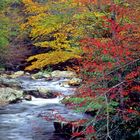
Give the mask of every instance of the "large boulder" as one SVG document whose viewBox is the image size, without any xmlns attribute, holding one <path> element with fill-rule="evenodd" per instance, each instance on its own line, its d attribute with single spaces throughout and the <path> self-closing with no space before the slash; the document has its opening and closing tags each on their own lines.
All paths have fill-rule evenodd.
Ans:
<svg viewBox="0 0 140 140">
<path fill-rule="evenodd" d="M 0 88 L 0 102 L 6 102 L 10 103 L 15 102 L 22 99 L 23 95 L 23 91 L 21 90 L 16 90 L 9 87 L 4 87 L 6 88 Z"/>
<path fill-rule="evenodd" d="M 76 77 L 76 73 L 72 71 L 65 71 L 55 70 L 57 71 L 53 71 L 51 74 L 52 77 L 57 78 L 71 78 Z"/>
</svg>

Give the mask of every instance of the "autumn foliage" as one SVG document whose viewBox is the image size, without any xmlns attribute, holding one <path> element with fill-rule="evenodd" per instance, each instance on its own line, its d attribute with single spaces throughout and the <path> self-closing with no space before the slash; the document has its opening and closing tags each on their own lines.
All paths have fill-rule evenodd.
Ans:
<svg viewBox="0 0 140 140">
<path fill-rule="evenodd" d="M 139 81 L 140 74 L 139 69 L 139 62 L 140 64 L 139 55 L 139 43 L 137 39 L 136 34 L 138 35 L 138 31 L 136 31 L 136 27 L 132 20 L 128 19 L 129 18 L 125 13 L 127 12 L 127 8 L 125 9 L 123 5 L 110 4 L 110 16 L 101 16 L 102 20 L 102 37 L 100 34 L 96 34 L 96 37 L 86 37 L 80 41 L 81 47 L 83 53 L 81 58 L 79 60 L 80 68 L 81 72 L 81 76 L 84 81 L 83 85 L 78 89 L 76 97 L 72 97 L 66 100 L 67 104 L 74 108 L 78 112 L 86 112 L 92 114 L 93 118 L 84 124 L 94 128 L 94 132 L 87 133 L 85 129 L 82 132 L 74 133 L 74 136 L 82 136 L 83 133 L 86 133 L 85 137 L 85 139 L 108 139 L 112 140 L 119 139 L 139 139 L 139 117 L 140 113 L 139 106 L 140 108 L 139 99 L 140 96 Z"/>
<path fill-rule="evenodd" d="M 44 4 L 30 0 L 23 0 L 24 7 L 24 11 L 26 15 L 26 20 L 21 24 L 21 28 L 27 33 L 32 40 L 32 43 L 37 47 L 48 48 L 47 52 L 29 57 L 27 61 L 32 64 L 25 68 L 27 70 L 40 69 L 48 65 L 58 64 L 66 61 L 70 59 L 77 58 L 80 66 L 76 66 L 77 71 L 83 80 L 83 84 L 77 91 L 76 95 L 64 100 L 65 103 L 71 108 L 78 112 L 85 112 L 92 115 L 92 118 L 84 122 L 85 128 L 83 131 L 72 132 L 72 138 L 83 137 L 80 139 L 90 139 L 88 140 L 97 139 L 134 139 L 139 137 L 139 118 L 140 112 L 139 108 L 140 106 L 139 102 L 140 92 L 139 81 L 140 71 L 139 64 L 140 62 L 139 57 L 140 53 L 139 42 L 140 37 L 139 34 L 139 25 L 138 27 L 139 20 L 129 15 L 138 11 L 139 11 L 138 6 L 133 6 L 131 1 L 126 2 L 122 1 L 79 0 L 72 0 L 68 1 L 64 0 L 53 1 L 48 1 Z M 138 0 L 135 5 L 139 5 Z"/>
<path fill-rule="evenodd" d="M 29 35 L 32 39 L 35 46 L 44 48 L 48 48 L 48 52 L 42 54 L 38 54 L 30 57 L 27 61 L 32 61 L 30 66 L 26 67 L 26 70 L 40 69 L 48 65 L 56 64 L 67 61 L 68 60 L 74 58 L 78 58 L 80 53 L 78 46 L 75 41 L 78 32 L 76 30 L 75 24 L 73 20 L 74 12 L 73 14 L 73 9 L 77 6 L 68 1 L 60 1 L 52 2 L 54 1 L 49 1 L 44 4 L 32 1 L 33 0 L 24 0 L 21 2 L 23 2 L 25 9 L 25 14 L 27 15 L 26 19 L 28 19 L 20 27 L 24 30 L 28 30 Z"/>
<path fill-rule="evenodd" d="M 14 65 L 20 66 L 19 61 L 28 63 L 24 70 L 31 71 L 36 69 L 40 70 L 47 66 L 58 65 L 69 60 L 76 59 L 78 63 L 74 68 L 82 79 L 83 81 L 82 85 L 76 90 L 76 94 L 68 98 L 64 99 L 64 101 L 68 107 L 73 109 L 77 112 L 83 112 L 91 115 L 91 118 L 83 122 L 80 120 L 71 124 L 72 126 L 80 124 L 84 125 L 84 130 L 73 132 L 71 136 L 72 139 L 80 138 L 82 140 L 131 140 L 140 139 L 140 57 L 140 29 L 139 25 L 140 21 L 140 4 L 139 0 L 129 0 L 127 1 L 121 0 L 45 0 L 41 1 L 37 0 L 24 0 L 18 1 L 20 8 L 12 8 L 11 0 L 5 0 L 0 0 L 0 16 L 1 20 L 0 47 L 1 54 L 0 59 L 1 63 L 11 67 Z M 32 55 L 29 48 L 37 48 L 38 52 Z M 67 121 L 58 114 L 55 118 L 61 121 Z M 39 50 L 45 50 L 41 54 Z M 6 3 L 11 4 L 9 7 Z M 6 48 L 9 51 L 5 51 Z"/>
<path fill-rule="evenodd" d="M 31 56 L 26 60 L 32 64 L 27 67 L 26 66 L 26 70 L 41 69 L 48 65 L 52 65 L 61 63 L 74 58 L 79 58 L 81 54 L 80 46 L 79 44 L 79 40 L 86 36 L 93 36 L 97 32 L 96 28 L 100 29 L 102 25 L 101 24 L 102 19 L 100 17 L 104 15 L 105 13 L 92 10 L 93 9 L 97 7 L 97 4 L 93 1 L 73 1 L 75 0 L 66 1 L 68 0 L 49 1 L 43 3 L 34 1 L 32 0 L 23 0 L 22 2 L 24 6 L 24 14 L 26 15 L 24 20 L 22 24 L 21 25 L 21 29 L 26 32 L 26 34 L 31 38 L 33 46 L 44 48 L 48 48 L 48 51 L 42 54 L 39 53 L 39 54 Z"/>
</svg>

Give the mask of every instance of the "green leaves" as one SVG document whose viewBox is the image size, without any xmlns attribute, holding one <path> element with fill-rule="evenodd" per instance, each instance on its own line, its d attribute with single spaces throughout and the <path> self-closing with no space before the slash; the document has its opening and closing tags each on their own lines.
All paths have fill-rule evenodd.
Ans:
<svg viewBox="0 0 140 140">
<path fill-rule="evenodd" d="M 8 40 L 10 32 L 9 33 L 10 28 L 10 24 L 9 26 L 10 22 L 9 18 L 7 18 L 4 14 L 0 14 L 0 19 L 1 17 L 0 24 L 0 47 L 4 47 L 8 45 L 9 44 L 9 40 Z"/>
<path fill-rule="evenodd" d="M 20 2 L 20 0 L 0 0 L 0 11 L 5 9 L 9 4 L 16 2 Z"/>
<path fill-rule="evenodd" d="M 8 45 L 9 44 L 9 40 L 7 38 L 0 36 L 0 47 L 2 48 Z"/>
<path fill-rule="evenodd" d="M 101 58 L 103 62 L 115 62 L 115 59 L 111 56 L 107 55 L 103 55 Z"/>
<path fill-rule="evenodd" d="M 109 104 L 109 106 L 113 107 L 117 107 L 119 104 L 119 103 L 115 101 L 111 101 Z"/>
</svg>

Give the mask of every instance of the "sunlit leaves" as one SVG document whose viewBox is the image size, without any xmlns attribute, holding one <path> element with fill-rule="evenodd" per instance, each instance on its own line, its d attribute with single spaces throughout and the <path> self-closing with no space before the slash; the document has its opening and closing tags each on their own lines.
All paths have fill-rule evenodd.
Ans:
<svg viewBox="0 0 140 140">
<path fill-rule="evenodd" d="M 48 1 L 44 4 L 32 1 L 33 0 L 23 0 L 23 3 L 25 7 L 25 11 L 27 18 L 27 22 L 24 22 L 21 26 L 22 30 L 28 31 L 30 37 L 32 38 L 34 45 L 38 47 L 49 48 L 51 49 L 51 51 L 45 54 L 40 54 L 35 56 L 36 60 L 37 61 L 31 64 L 34 65 L 30 67 L 30 70 L 36 68 L 41 68 L 49 64 L 56 64 L 58 63 L 67 61 L 67 60 L 78 56 L 80 51 L 76 48 L 78 46 L 78 42 L 75 42 L 78 40 L 79 34 L 81 31 L 76 27 L 78 27 L 73 19 L 73 14 L 74 16 L 75 12 L 76 5 L 74 5 L 69 1 L 58 1 L 54 2 L 52 1 Z M 32 57 L 28 59 L 28 61 L 35 57 L 33 55 Z M 59 56 L 59 55 L 61 51 L 63 55 Z M 57 58 L 54 60 L 50 60 L 54 58 L 52 57 Z M 40 65 L 40 60 L 41 62 L 43 59 L 43 61 Z M 48 59 L 49 55 L 51 57 Z M 38 63 L 38 67 L 37 65 L 36 63 Z"/>
<path fill-rule="evenodd" d="M 30 57 L 29 58 L 27 61 L 30 61 L 38 59 L 36 60 L 38 61 L 33 61 L 31 66 L 26 67 L 26 70 L 38 69 L 42 68 L 47 65 L 51 65 L 61 63 L 59 62 L 64 62 L 70 59 L 76 58 L 80 58 L 78 57 L 80 56 L 74 53 L 64 51 L 60 50 L 61 51 L 55 51 L 47 53 L 38 54 Z"/>
</svg>

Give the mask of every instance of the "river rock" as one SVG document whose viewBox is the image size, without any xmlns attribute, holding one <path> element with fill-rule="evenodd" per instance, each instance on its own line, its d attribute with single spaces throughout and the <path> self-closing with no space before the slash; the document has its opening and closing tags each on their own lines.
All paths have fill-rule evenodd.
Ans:
<svg viewBox="0 0 140 140">
<path fill-rule="evenodd" d="M 9 76 L 12 78 L 16 78 L 24 75 L 24 71 L 18 71 L 13 74 Z"/>
<path fill-rule="evenodd" d="M 52 77 L 57 78 L 69 78 L 76 77 L 76 73 L 72 71 L 65 71 L 55 70 L 57 71 L 53 71 L 51 74 Z"/>
<path fill-rule="evenodd" d="M 0 102 L 6 102 L 11 103 L 15 101 L 17 101 L 21 99 L 22 99 L 23 95 L 23 91 L 21 90 L 17 90 L 7 87 L 5 88 L 0 88 Z"/>
<path fill-rule="evenodd" d="M 32 100 L 32 96 L 30 95 L 25 95 L 24 98 L 25 100 L 30 101 Z"/>
<path fill-rule="evenodd" d="M 43 73 L 42 77 L 45 78 L 50 78 L 51 76 L 51 75 L 47 73 Z"/>
<path fill-rule="evenodd" d="M 8 87 L 13 87 L 20 88 L 21 86 L 21 84 L 18 80 L 14 79 L 6 78 L 0 77 L 0 85 L 2 85 Z"/>
<path fill-rule="evenodd" d="M 44 73 L 43 75 L 43 79 L 44 77 L 46 81 L 50 81 L 53 80 L 52 76 L 50 74 Z"/>
<path fill-rule="evenodd" d="M 26 76 L 30 76 L 30 73 L 28 72 L 25 73 Z"/>
<path fill-rule="evenodd" d="M 0 73 L 0 78 L 10 78 L 10 74 L 11 75 L 14 73 L 10 71 L 5 71 L 2 73 Z"/>
<path fill-rule="evenodd" d="M 24 91 L 24 95 L 31 95 L 37 98 L 42 98 L 49 99 L 56 98 L 59 94 L 57 92 L 49 91 L 48 89 L 44 89 L 42 88 L 41 90 L 41 88 L 38 90 L 32 90 Z"/>
<path fill-rule="evenodd" d="M 2 74 L 1 73 L 0 78 L 9 78 L 9 75 L 8 75 L 4 73 L 5 74 Z"/>
<path fill-rule="evenodd" d="M 37 72 L 39 73 L 32 74 L 31 77 L 33 79 L 41 79 L 43 74 L 43 72 Z"/>
<path fill-rule="evenodd" d="M 72 78 L 72 79 L 68 81 L 68 85 L 73 86 L 79 86 L 81 84 L 82 80 L 79 78 Z"/>
<path fill-rule="evenodd" d="M 83 124 L 78 124 L 77 126 L 76 121 L 64 122 L 66 121 L 54 121 L 53 126 L 54 124 L 55 132 L 58 133 L 65 135 L 72 135 L 72 133 L 76 132 L 80 132 L 85 128 Z"/>
<path fill-rule="evenodd" d="M 52 80 L 51 75 L 47 73 L 39 72 L 35 74 L 32 74 L 31 78 L 34 79 L 38 79 L 45 78 L 47 80 Z"/>
<path fill-rule="evenodd" d="M 58 93 L 54 92 L 49 89 L 43 87 L 39 87 L 38 90 L 39 94 L 40 92 L 41 97 L 48 98 L 56 98 Z"/>
<path fill-rule="evenodd" d="M 70 86 L 68 83 L 68 81 L 64 81 L 58 84 L 62 87 L 64 87 L 69 88 Z"/>
<path fill-rule="evenodd" d="M 50 90 L 50 89 L 43 87 L 38 87 L 37 89 L 40 93 L 47 94 Z"/>
<path fill-rule="evenodd" d="M 8 102 L 6 101 L 0 100 L 0 106 L 3 106 L 8 104 Z"/>
</svg>

